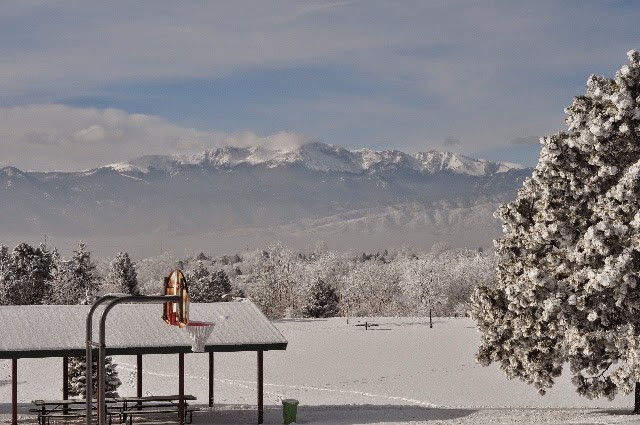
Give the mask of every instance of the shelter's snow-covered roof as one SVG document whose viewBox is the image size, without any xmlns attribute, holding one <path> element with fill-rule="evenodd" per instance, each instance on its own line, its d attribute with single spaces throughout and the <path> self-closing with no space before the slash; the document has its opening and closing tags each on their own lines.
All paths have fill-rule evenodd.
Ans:
<svg viewBox="0 0 640 425">
<path fill-rule="evenodd" d="M 43 305 L 39 306 L 3 306 L 0 310 L 0 321 L 2 328 L 0 335 L 0 358 L 71 356 L 84 356 L 86 333 L 86 319 L 90 306 L 74 306 Z M 228 302 L 224 303 L 192 303 L 189 307 L 189 320 L 215 323 L 215 327 L 205 346 L 205 351 L 253 351 L 286 349 L 287 341 L 271 322 L 250 302 Z M 163 304 L 121 304 L 114 307 L 107 316 L 106 331 L 107 354 L 142 354 L 191 352 L 191 340 L 185 330 L 166 324 L 161 317 Z M 100 316 L 103 308 L 99 307 L 93 317 L 93 341 L 98 341 Z"/>
</svg>

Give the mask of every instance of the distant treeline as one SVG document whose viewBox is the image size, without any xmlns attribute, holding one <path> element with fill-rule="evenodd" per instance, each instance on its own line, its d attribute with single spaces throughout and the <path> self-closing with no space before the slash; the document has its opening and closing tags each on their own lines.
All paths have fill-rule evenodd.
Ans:
<svg viewBox="0 0 640 425">
<path fill-rule="evenodd" d="M 191 302 L 212 302 L 242 297 L 252 299 L 269 318 L 352 316 L 426 316 L 431 309 L 436 316 L 467 316 L 470 294 L 479 283 L 490 284 L 494 278 L 495 259 L 492 252 L 440 249 L 427 253 L 416 253 L 407 248 L 374 253 L 338 253 L 320 247 L 305 253 L 298 253 L 277 242 L 267 249 L 214 257 L 203 253 L 181 259 L 170 253 L 133 262 L 125 252 L 119 253 L 113 260 L 93 263 L 85 244 L 80 243 L 69 260 L 62 258 L 56 250 L 42 245 L 34 248 L 23 242 L 11 251 L 0 243 L 0 304 L 66 304 L 89 303 L 102 293 L 121 292 L 133 294 L 160 294 L 164 278 L 174 267 L 185 271 L 189 284 Z"/>
</svg>

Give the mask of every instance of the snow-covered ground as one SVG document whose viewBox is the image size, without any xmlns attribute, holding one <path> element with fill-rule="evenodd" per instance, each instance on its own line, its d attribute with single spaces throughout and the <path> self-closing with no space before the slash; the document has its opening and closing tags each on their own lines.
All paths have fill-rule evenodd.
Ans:
<svg viewBox="0 0 640 425">
<path fill-rule="evenodd" d="M 386 318 L 366 319 L 380 325 L 368 330 L 355 325 L 359 319 L 329 319 L 280 321 L 275 324 L 290 342 L 287 351 L 265 352 L 265 423 L 282 423 L 281 399 L 289 398 L 299 399 L 298 424 L 407 424 L 411 423 L 446 424 L 537 424 L 548 423 L 571 424 L 640 424 L 640 418 L 629 414 L 634 402 L 632 395 L 620 397 L 613 401 L 584 399 L 579 397 L 566 377 L 562 377 L 546 396 L 539 396 L 533 388 L 518 381 L 508 381 L 497 366 L 483 368 L 475 363 L 473 356 L 478 343 L 478 333 L 470 319 L 435 319 L 433 330 L 424 318 Z M 195 413 L 194 423 L 256 424 L 256 353 L 217 353 L 215 359 L 215 410 Z M 61 359 L 25 359 L 19 361 L 18 392 L 22 418 L 31 406 L 30 401 L 37 398 L 61 398 Z M 144 356 L 144 392 L 155 394 L 177 393 L 177 355 L 155 356 Z M 207 403 L 207 354 L 191 354 L 186 357 L 186 392 Z M 122 382 L 120 395 L 135 395 L 135 357 L 116 357 Z M 0 412 L 6 421 L 10 407 L 10 361 L 0 361 Z"/>
</svg>

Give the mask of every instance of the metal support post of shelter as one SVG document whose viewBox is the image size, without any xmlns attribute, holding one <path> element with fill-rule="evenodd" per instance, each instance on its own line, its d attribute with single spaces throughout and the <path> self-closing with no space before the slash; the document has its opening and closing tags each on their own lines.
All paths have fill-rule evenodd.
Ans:
<svg viewBox="0 0 640 425">
<path fill-rule="evenodd" d="M 145 304 L 152 303 L 159 304 L 169 302 L 180 302 L 182 298 L 178 295 L 138 296 L 128 296 L 119 294 L 117 295 L 106 295 L 97 300 L 91 308 L 87 317 L 86 332 L 87 337 L 86 358 L 87 369 L 86 380 L 87 395 L 86 410 L 86 424 L 91 425 L 92 419 L 92 397 L 91 390 L 93 386 L 91 366 L 92 362 L 92 348 L 97 346 L 99 350 L 98 363 L 98 392 L 97 409 L 98 425 L 106 425 L 105 383 L 106 327 L 106 321 L 108 314 L 116 305 L 124 303 L 136 303 Z M 108 302 L 103 311 L 100 318 L 99 331 L 99 343 L 92 341 L 92 316 L 98 305 L 102 304 Z"/>
<path fill-rule="evenodd" d="M 142 371 L 143 367 L 142 360 L 142 355 L 138 353 L 137 358 L 136 372 L 137 374 L 137 397 L 142 397 L 142 392 L 143 394 L 142 387 L 143 384 L 142 379 Z"/>
<path fill-rule="evenodd" d="M 184 353 L 179 353 L 179 378 L 178 376 L 179 384 L 179 393 L 178 391 L 179 397 L 178 405 L 179 417 L 179 425 L 184 425 L 185 410 L 184 393 Z"/>
<path fill-rule="evenodd" d="M 12 361 L 12 388 L 11 392 L 12 404 L 12 417 L 11 421 L 12 425 L 17 425 L 17 360 L 19 359 L 13 358 Z"/>
<path fill-rule="evenodd" d="M 263 424 L 264 407 L 263 402 L 263 355 L 264 351 L 257 351 L 257 377 L 258 415 L 258 424 Z"/>
<path fill-rule="evenodd" d="M 68 363 L 69 359 L 67 356 L 63 357 L 62 369 L 62 396 L 63 400 L 67 400 L 69 395 Z M 63 407 L 63 413 L 66 414 L 68 413 L 68 409 Z"/>
<path fill-rule="evenodd" d="M 209 407 L 213 407 L 214 403 L 214 352 L 212 351 L 208 353 L 209 355 L 209 369 L 208 373 L 209 393 L 209 397 L 208 404 L 209 402 Z"/>
</svg>

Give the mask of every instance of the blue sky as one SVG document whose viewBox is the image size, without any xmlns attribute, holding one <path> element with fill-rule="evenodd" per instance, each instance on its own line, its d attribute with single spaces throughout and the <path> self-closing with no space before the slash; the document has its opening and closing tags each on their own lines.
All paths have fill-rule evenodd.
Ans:
<svg viewBox="0 0 640 425">
<path fill-rule="evenodd" d="M 639 2 L 609 0 L 525 1 L 249 1 L 207 2 L 150 0 L 109 2 L 6 0 L 0 10 L 0 129 L 0 166 L 12 165 L 25 169 L 81 170 L 146 154 L 191 153 L 226 144 L 274 144 L 317 140 L 350 148 L 397 149 L 412 153 L 431 149 L 448 150 L 487 159 L 536 164 L 539 149 L 538 138 L 564 129 L 564 110 L 574 96 L 582 94 L 589 74 L 613 75 L 626 61 L 626 51 L 640 48 L 637 20 L 640 10 Z"/>
</svg>

